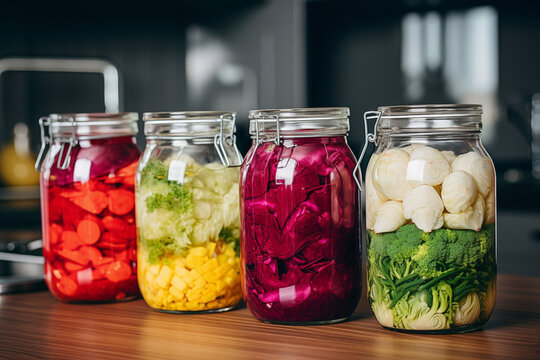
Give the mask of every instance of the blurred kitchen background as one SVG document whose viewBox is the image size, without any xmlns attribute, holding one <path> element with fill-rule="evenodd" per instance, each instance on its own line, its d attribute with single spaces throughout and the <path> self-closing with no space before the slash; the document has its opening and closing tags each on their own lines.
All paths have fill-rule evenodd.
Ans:
<svg viewBox="0 0 540 360">
<path fill-rule="evenodd" d="M 250 147 L 247 113 L 249 109 L 294 107 L 347 106 L 351 108 L 351 146 L 357 155 L 363 142 L 362 113 L 382 105 L 429 103 L 480 103 L 484 105 L 484 143 L 495 162 L 498 178 L 499 263 L 501 272 L 540 276 L 540 126 L 540 1 L 395 0 L 359 1 L 319 0 L 193 0 L 170 2 L 156 1 L 142 3 L 95 0 L 91 2 L 66 2 L 22 1 L 3 4 L 0 13 L 0 249 L 31 250 L 28 241 L 40 238 L 39 192 L 32 162 L 40 147 L 38 117 L 52 113 L 120 111 L 230 110 L 238 112 L 238 144 L 243 154 Z M 142 150 L 144 146 L 141 125 L 138 140 Z"/>
</svg>

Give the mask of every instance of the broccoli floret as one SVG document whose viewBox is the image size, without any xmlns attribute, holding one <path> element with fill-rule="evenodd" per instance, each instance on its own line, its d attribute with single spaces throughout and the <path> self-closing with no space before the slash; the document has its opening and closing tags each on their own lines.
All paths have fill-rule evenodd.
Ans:
<svg viewBox="0 0 540 360">
<path fill-rule="evenodd" d="M 409 259 L 417 251 L 418 247 L 425 239 L 426 234 L 415 226 L 411 224 L 400 227 L 396 232 L 377 234 L 373 232 L 370 232 L 371 243 L 370 244 L 370 249 L 381 256 L 388 256 L 392 261 L 400 264 Z"/>
<path fill-rule="evenodd" d="M 428 235 L 429 239 L 422 244 L 412 258 L 417 264 L 416 272 L 427 278 L 438 276 L 451 266 L 470 267 L 477 265 L 485 261 L 487 256 L 492 253 L 494 242 L 493 226 L 488 226 L 478 232 L 467 230 L 439 229 L 434 231 Z"/>
</svg>

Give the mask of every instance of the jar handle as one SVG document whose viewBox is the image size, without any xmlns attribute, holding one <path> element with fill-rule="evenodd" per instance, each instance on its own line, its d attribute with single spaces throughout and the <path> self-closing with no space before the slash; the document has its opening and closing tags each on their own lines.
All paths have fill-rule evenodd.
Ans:
<svg viewBox="0 0 540 360">
<path fill-rule="evenodd" d="M 360 165 L 365 155 L 369 142 L 371 142 L 377 145 L 377 127 L 381 116 L 381 112 L 377 111 L 368 111 L 364 113 L 364 116 L 365 142 L 353 172 L 353 176 L 358 186 L 360 191 L 363 191 L 362 179 L 360 172 Z M 377 119 L 374 125 L 374 129 L 373 133 L 369 133 L 368 128 L 368 120 L 372 119 Z M 359 178 L 357 174 L 360 174 Z"/>
<path fill-rule="evenodd" d="M 50 124 L 51 126 L 51 119 L 48 117 L 40 117 L 39 122 L 41 137 L 41 147 L 35 163 L 35 170 L 40 173 L 41 166 L 44 159 L 43 159 L 47 150 L 48 145 L 50 145 L 52 136 L 51 135 Z"/>
</svg>

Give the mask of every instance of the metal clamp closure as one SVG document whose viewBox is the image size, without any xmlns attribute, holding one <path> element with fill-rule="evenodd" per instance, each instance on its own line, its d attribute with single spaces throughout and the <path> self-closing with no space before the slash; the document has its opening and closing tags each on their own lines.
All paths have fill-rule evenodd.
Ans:
<svg viewBox="0 0 540 360">
<path fill-rule="evenodd" d="M 359 169 L 362 161 L 364 157 L 368 146 L 370 142 L 371 142 L 377 145 L 377 127 L 381 116 L 381 112 L 377 111 L 369 111 L 364 113 L 365 142 L 360 155 L 353 172 L 353 176 L 358 186 L 360 191 L 364 191 L 363 188 L 361 176 Z M 373 133 L 369 133 L 368 128 L 368 120 L 372 119 L 376 119 Z M 356 176 L 360 173 L 360 177 Z"/>
<path fill-rule="evenodd" d="M 51 123 L 51 119 L 48 117 L 40 117 L 39 122 L 41 137 L 41 147 L 37 158 L 35 164 L 35 170 L 40 172 L 41 166 L 46 152 L 48 147 L 52 142 L 52 137 L 50 127 Z"/>
<path fill-rule="evenodd" d="M 232 146 L 235 151 L 237 158 L 241 160 L 242 156 L 239 151 L 235 145 L 235 141 L 234 131 L 232 135 L 225 136 L 224 131 L 224 122 L 225 116 L 220 114 L 220 130 L 219 134 L 216 134 L 214 138 L 214 144 L 221 161 L 226 167 L 230 167 L 231 163 L 225 149 L 225 142 L 230 141 Z M 236 114 L 232 114 L 232 122 L 233 122 L 232 126 L 234 130 L 235 125 L 236 119 Z"/>
<path fill-rule="evenodd" d="M 60 149 L 58 158 L 57 163 L 57 167 L 62 170 L 65 170 L 69 168 L 71 161 L 71 154 L 72 149 L 79 143 L 76 137 L 76 124 L 73 118 L 69 117 L 68 120 L 71 124 L 71 136 L 67 142 L 69 146 L 65 155 L 63 163 L 61 162 L 62 156 L 66 141 L 61 141 L 65 143 L 63 143 Z"/>
<path fill-rule="evenodd" d="M 58 138 L 57 140 L 62 144 L 58 153 L 57 166 L 58 169 L 65 170 L 69 168 L 71 161 L 71 151 L 78 143 L 76 135 L 76 127 L 77 125 L 73 118 L 67 118 L 71 125 L 71 136 L 67 139 Z M 42 144 L 35 165 L 36 171 L 40 171 L 42 163 L 45 157 L 48 146 L 52 145 L 53 137 L 51 128 L 52 126 L 52 122 L 50 117 L 41 117 L 39 121 L 41 136 L 41 140 Z M 65 143 L 69 144 L 68 148 L 64 156 Z M 46 131 L 48 127 L 48 135 Z"/>
</svg>

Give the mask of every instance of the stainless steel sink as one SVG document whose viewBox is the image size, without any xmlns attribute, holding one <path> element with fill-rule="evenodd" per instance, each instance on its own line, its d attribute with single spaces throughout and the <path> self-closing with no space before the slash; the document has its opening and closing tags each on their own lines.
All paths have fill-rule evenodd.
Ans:
<svg viewBox="0 0 540 360">
<path fill-rule="evenodd" d="M 40 290 L 46 288 L 44 280 L 43 267 L 43 261 L 41 243 L 40 239 L 25 243 L 9 242 L 1 246 L 0 251 L 0 294 L 28 291 Z"/>
</svg>

